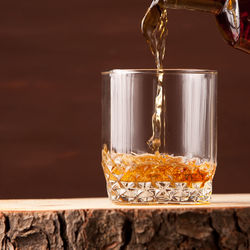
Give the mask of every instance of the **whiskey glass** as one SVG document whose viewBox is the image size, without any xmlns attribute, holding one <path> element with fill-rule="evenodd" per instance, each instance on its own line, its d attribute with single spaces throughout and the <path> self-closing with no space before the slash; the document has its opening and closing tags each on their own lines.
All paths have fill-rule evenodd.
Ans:
<svg viewBox="0 0 250 250">
<path fill-rule="evenodd" d="M 160 131 L 158 131 L 161 146 L 154 152 L 148 142 L 152 135 L 152 119 L 155 109 L 159 72 L 153 69 L 142 69 L 130 70 L 113 70 L 102 73 L 102 165 L 106 181 L 107 191 L 110 200 L 115 203 L 142 204 L 167 203 L 188 204 L 209 202 L 212 192 L 212 181 L 216 170 L 217 148 L 216 102 L 217 88 L 217 72 L 212 70 L 188 69 L 165 69 L 161 71 L 163 78 L 160 116 Z"/>
</svg>

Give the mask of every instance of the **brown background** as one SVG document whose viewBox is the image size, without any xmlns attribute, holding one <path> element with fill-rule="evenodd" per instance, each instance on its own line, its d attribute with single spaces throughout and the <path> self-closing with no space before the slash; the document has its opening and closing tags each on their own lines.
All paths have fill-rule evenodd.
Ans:
<svg viewBox="0 0 250 250">
<path fill-rule="evenodd" d="M 101 91 L 100 72 L 114 68 L 154 68 L 153 59 L 140 32 L 140 21 L 150 1 L 133 0 L 119 1 L 115 0 L 99 1 L 34 0 L 0 2 L 0 181 L 0 197 L 8 198 L 84 197 L 106 195 L 104 179 L 100 163 L 101 133 Z M 214 185 L 214 193 L 250 192 L 250 129 L 250 95 L 250 56 L 227 46 L 217 30 L 213 16 L 206 14 L 171 10 L 169 14 L 169 35 L 167 43 L 167 67 L 200 68 L 210 68 L 219 70 L 218 123 L 219 127 L 218 150 L 218 167 Z"/>
</svg>

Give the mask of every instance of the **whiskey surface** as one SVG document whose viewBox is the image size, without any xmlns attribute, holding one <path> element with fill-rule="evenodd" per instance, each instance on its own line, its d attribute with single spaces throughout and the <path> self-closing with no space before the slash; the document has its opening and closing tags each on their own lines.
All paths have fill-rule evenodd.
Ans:
<svg viewBox="0 0 250 250">
<path fill-rule="evenodd" d="M 189 159 L 184 157 L 174 156 L 157 152 L 154 154 L 128 154 L 109 152 L 105 145 L 102 151 L 102 165 L 107 181 L 128 182 L 138 183 L 139 182 L 150 182 L 154 186 L 156 182 L 169 182 L 173 185 L 176 183 L 183 182 L 187 184 L 187 187 L 192 187 L 192 184 L 197 183 L 201 183 L 201 188 L 204 186 L 206 182 L 211 181 L 214 175 L 216 167 L 215 163 L 204 161 L 194 158 Z"/>
</svg>

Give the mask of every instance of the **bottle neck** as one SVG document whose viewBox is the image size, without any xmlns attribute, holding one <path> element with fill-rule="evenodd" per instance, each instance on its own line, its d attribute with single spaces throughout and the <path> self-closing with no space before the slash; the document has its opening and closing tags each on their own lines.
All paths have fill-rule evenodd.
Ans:
<svg viewBox="0 0 250 250">
<path fill-rule="evenodd" d="M 158 1 L 161 2 L 168 8 L 177 9 L 186 9 L 199 11 L 203 11 L 212 13 L 217 14 L 221 11 L 226 1 L 227 0 L 162 0 L 164 1 L 160 0 Z"/>
</svg>

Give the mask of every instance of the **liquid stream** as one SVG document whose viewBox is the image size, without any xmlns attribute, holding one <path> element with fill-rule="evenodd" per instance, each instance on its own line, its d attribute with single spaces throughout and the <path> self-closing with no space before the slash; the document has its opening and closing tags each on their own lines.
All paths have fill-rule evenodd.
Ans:
<svg viewBox="0 0 250 250">
<path fill-rule="evenodd" d="M 156 93 L 155 102 L 154 112 L 152 118 L 152 136 L 147 142 L 150 148 L 154 152 L 159 151 L 161 144 L 161 140 L 162 122 L 164 126 L 166 121 L 162 121 L 162 117 L 166 117 L 161 113 L 164 111 L 163 106 L 165 106 L 165 98 L 163 88 L 163 62 L 165 55 L 166 38 L 168 33 L 167 28 L 167 10 L 166 6 L 162 4 L 164 2 L 162 0 L 158 1 L 153 1 L 150 7 L 143 18 L 142 23 L 141 29 L 144 36 L 147 42 L 154 57 L 156 65 L 157 71 L 157 80 L 158 80 Z M 163 130 L 165 131 L 165 126 Z"/>
</svg>

